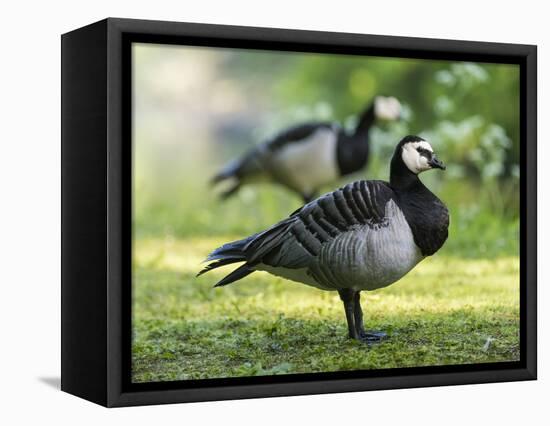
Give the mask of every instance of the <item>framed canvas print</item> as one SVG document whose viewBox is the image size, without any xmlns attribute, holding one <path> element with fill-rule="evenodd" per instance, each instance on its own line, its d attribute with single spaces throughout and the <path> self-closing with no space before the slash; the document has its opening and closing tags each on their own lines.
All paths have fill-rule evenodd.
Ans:
<svg viewBox="0 0 550 426">
<path fill-rule="evenodd" d="M 536 46 L 118 19 L 108 19 L 62 35 L 62 390 L 106 406 L 119 406 L 536 379 Z"/>
</svg>

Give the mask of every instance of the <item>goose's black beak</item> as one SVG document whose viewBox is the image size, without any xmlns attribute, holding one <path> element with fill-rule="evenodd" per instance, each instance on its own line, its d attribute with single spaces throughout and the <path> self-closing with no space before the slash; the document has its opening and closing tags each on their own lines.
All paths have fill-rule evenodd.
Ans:
<svg viewBox="0 0 550 426">
<path fill-rule="evenodd" d="M 429 165 L 433 168 L 438 168 L 442 170 L 445 170 L 446 168 L 445 164 L 438 159 L 434 154 L 429 162 Z"/>
</svg>

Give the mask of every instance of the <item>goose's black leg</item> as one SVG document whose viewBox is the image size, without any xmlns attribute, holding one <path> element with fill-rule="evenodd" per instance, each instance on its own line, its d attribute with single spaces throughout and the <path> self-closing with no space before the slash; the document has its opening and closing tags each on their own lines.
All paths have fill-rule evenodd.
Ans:
<svg viewBox="0 0 550 426">
<path fill-rule="evenodd" d="M 354 314 L 355 302 L 354 298 L 356 291 L 349 289 L 343 289 L 338 291 L 341 299 L 344 305 L 345 312 L 348 328 L 349 337 L 353 339 L 358 339 L 360 338 L 357 332 L 357 329 L 355 325 L 355 318 Z"/>
<path fill-rule="evenodd" d="M 359 337 L 359 339 L 365 342 L 372 343 L 379 342 L 387 337 L 387 334 L 381 331 L 365 331 L 363 321 L 363 316 L 362 309 L 360 303 L 360 292 L 358 291 L 353 295 L 354 299 L 354 310 L 353 308 L 354 316 L 354 321 L 356 333 Z"/>
<path fill-rule="evenodd" d="M 360 303 L 360 293 L 359 291 L 354 294 L 354 317 L 355 325 L 358 335 L 363 336 L 365 333 L 363 321 L 363 314 L 362 309 Z"/>
</svg>

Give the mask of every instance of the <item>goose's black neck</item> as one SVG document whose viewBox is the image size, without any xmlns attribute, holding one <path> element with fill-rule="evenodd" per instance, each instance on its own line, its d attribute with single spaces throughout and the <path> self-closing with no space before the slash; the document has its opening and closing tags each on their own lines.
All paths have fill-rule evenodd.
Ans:
<svg viewBox="0 0 550 426">
<path fill-rule="evenodd" d="M 375 120 L 375 104 L 373 101 L 363 112 L 360 117 L 354 133 L 354 137 L 359 137 L 366 136 L 370 128 L 373 124 Z"/>
<path fill-rule="evenodd" d="M 337 150 L 337 160 L 340 172 L 342 176 L 361 170 L 367 164 L 369 155 L 369 147 L 368 132 L 375 120 L 374 105 L 374 101 L 361 115 L 359 121 L 353 134 L 342 131 L 339 135 Z"/>
<path fill-rule="evenodd" d="M 408 139 L 404 139 L 397 147 L 390 164 L 390 184 L 396 196 L 396 202 L 403 213 L 412 232 L 415 243 L 420 249 L 424 256 L 432 255 L 441 247 L 446 240 L 448 235 L 449 215 L 446 207 L 421 181 L 417 175 L 408 169 L 402 158 L 402 146 Z"/>
<path fill-rule="evenodd" d="M 412 172 L 404 163 L 401 156 L 401 147 L 393 155 L 390 166 L 390 184 L 394 189 L 408 191 L 413 191 L 416 189 L 427 189 L 422 183 L 418 177 L 418 175 Z"/>
</svg>

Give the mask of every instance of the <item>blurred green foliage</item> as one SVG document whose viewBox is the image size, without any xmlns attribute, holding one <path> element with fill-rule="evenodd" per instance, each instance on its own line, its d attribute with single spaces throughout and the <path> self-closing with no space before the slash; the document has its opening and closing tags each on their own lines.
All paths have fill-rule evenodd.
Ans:
<svg viewBox="0 0 550 426">
<path fill-rule="evenodd" d="M 388 58 L 336 57 L 332 55 L 300 55 L 287 62 L 279 61 L 278 78 L 273 89 L 275 102 L 279 110 L 268 132 L 274 132 L 288 122 L 316 118 L 321 120 L 332 119 L 351 125 L 358 114 L 374 96 L 381 94 L 395 96 L 406 106 L 406 125 L 393 127 L 391 137 L 382 139 L 382 145 L 389 144 L 392 150 L 400 136 L 406 133 L 430 135 L 439 152 L 452 154 L 452 164 L 470 166 L 477 174 L 486 173 L 498 176 L 509 176 L 519 161 L 519 67 L 514 65 L 472 63 Z M 239 66 L 228 66 L 229 70 L 238 73 L 245 73 L 245 68 L 253 66 L 252 61 L 241 61 L 241 55 L 233 55 L 230 62 L 238 62 Z M 264 66 L 273 69 L 272 61 L 259 61 L 253 68 L 261 77 Z M 491 164 L 485 165 L 475 159 L 481 153 L 472 151 L 481 148 Z M 380 142 L 375 138 L 373 146 L 375 153 L 380 153 Z M 479 168 L 492 169 L 487 173 Z"/>
<path fill-rule="evenodd" d="M 335 120 L 352 129 L 359 113 L 379 94 L 395 96 L 403 103 L 405 121 L 376 125 L 371 132 L 371 158 L 367 169 L 323 189 L 327 191 L 354 179 L 387 179 L 390 159 L 396 143 L 406 134 L 418 134 L 429 140 L 440 157 L 448 166 L 447 171 L 424 173 L 421 178 L 449 206 L 451 213 L 451 237 L 443 250 L 471 257 L 518 254 L 519 212 L 519 68 L 513 65 L 258 51 L 142 46 L 136 49 L 134 139 L 135 153 L 135 236 L 172 235 L 176 237 L 229 234 L 244 236 L 258 231 L 285 217 L 301 204 L 295 195 L 273 185 L 260 185 L 244 189 L 236 199 L 220 203 L 207 182 L 226 162 L 287 126 L 307 120 Z"/>
</svg>

